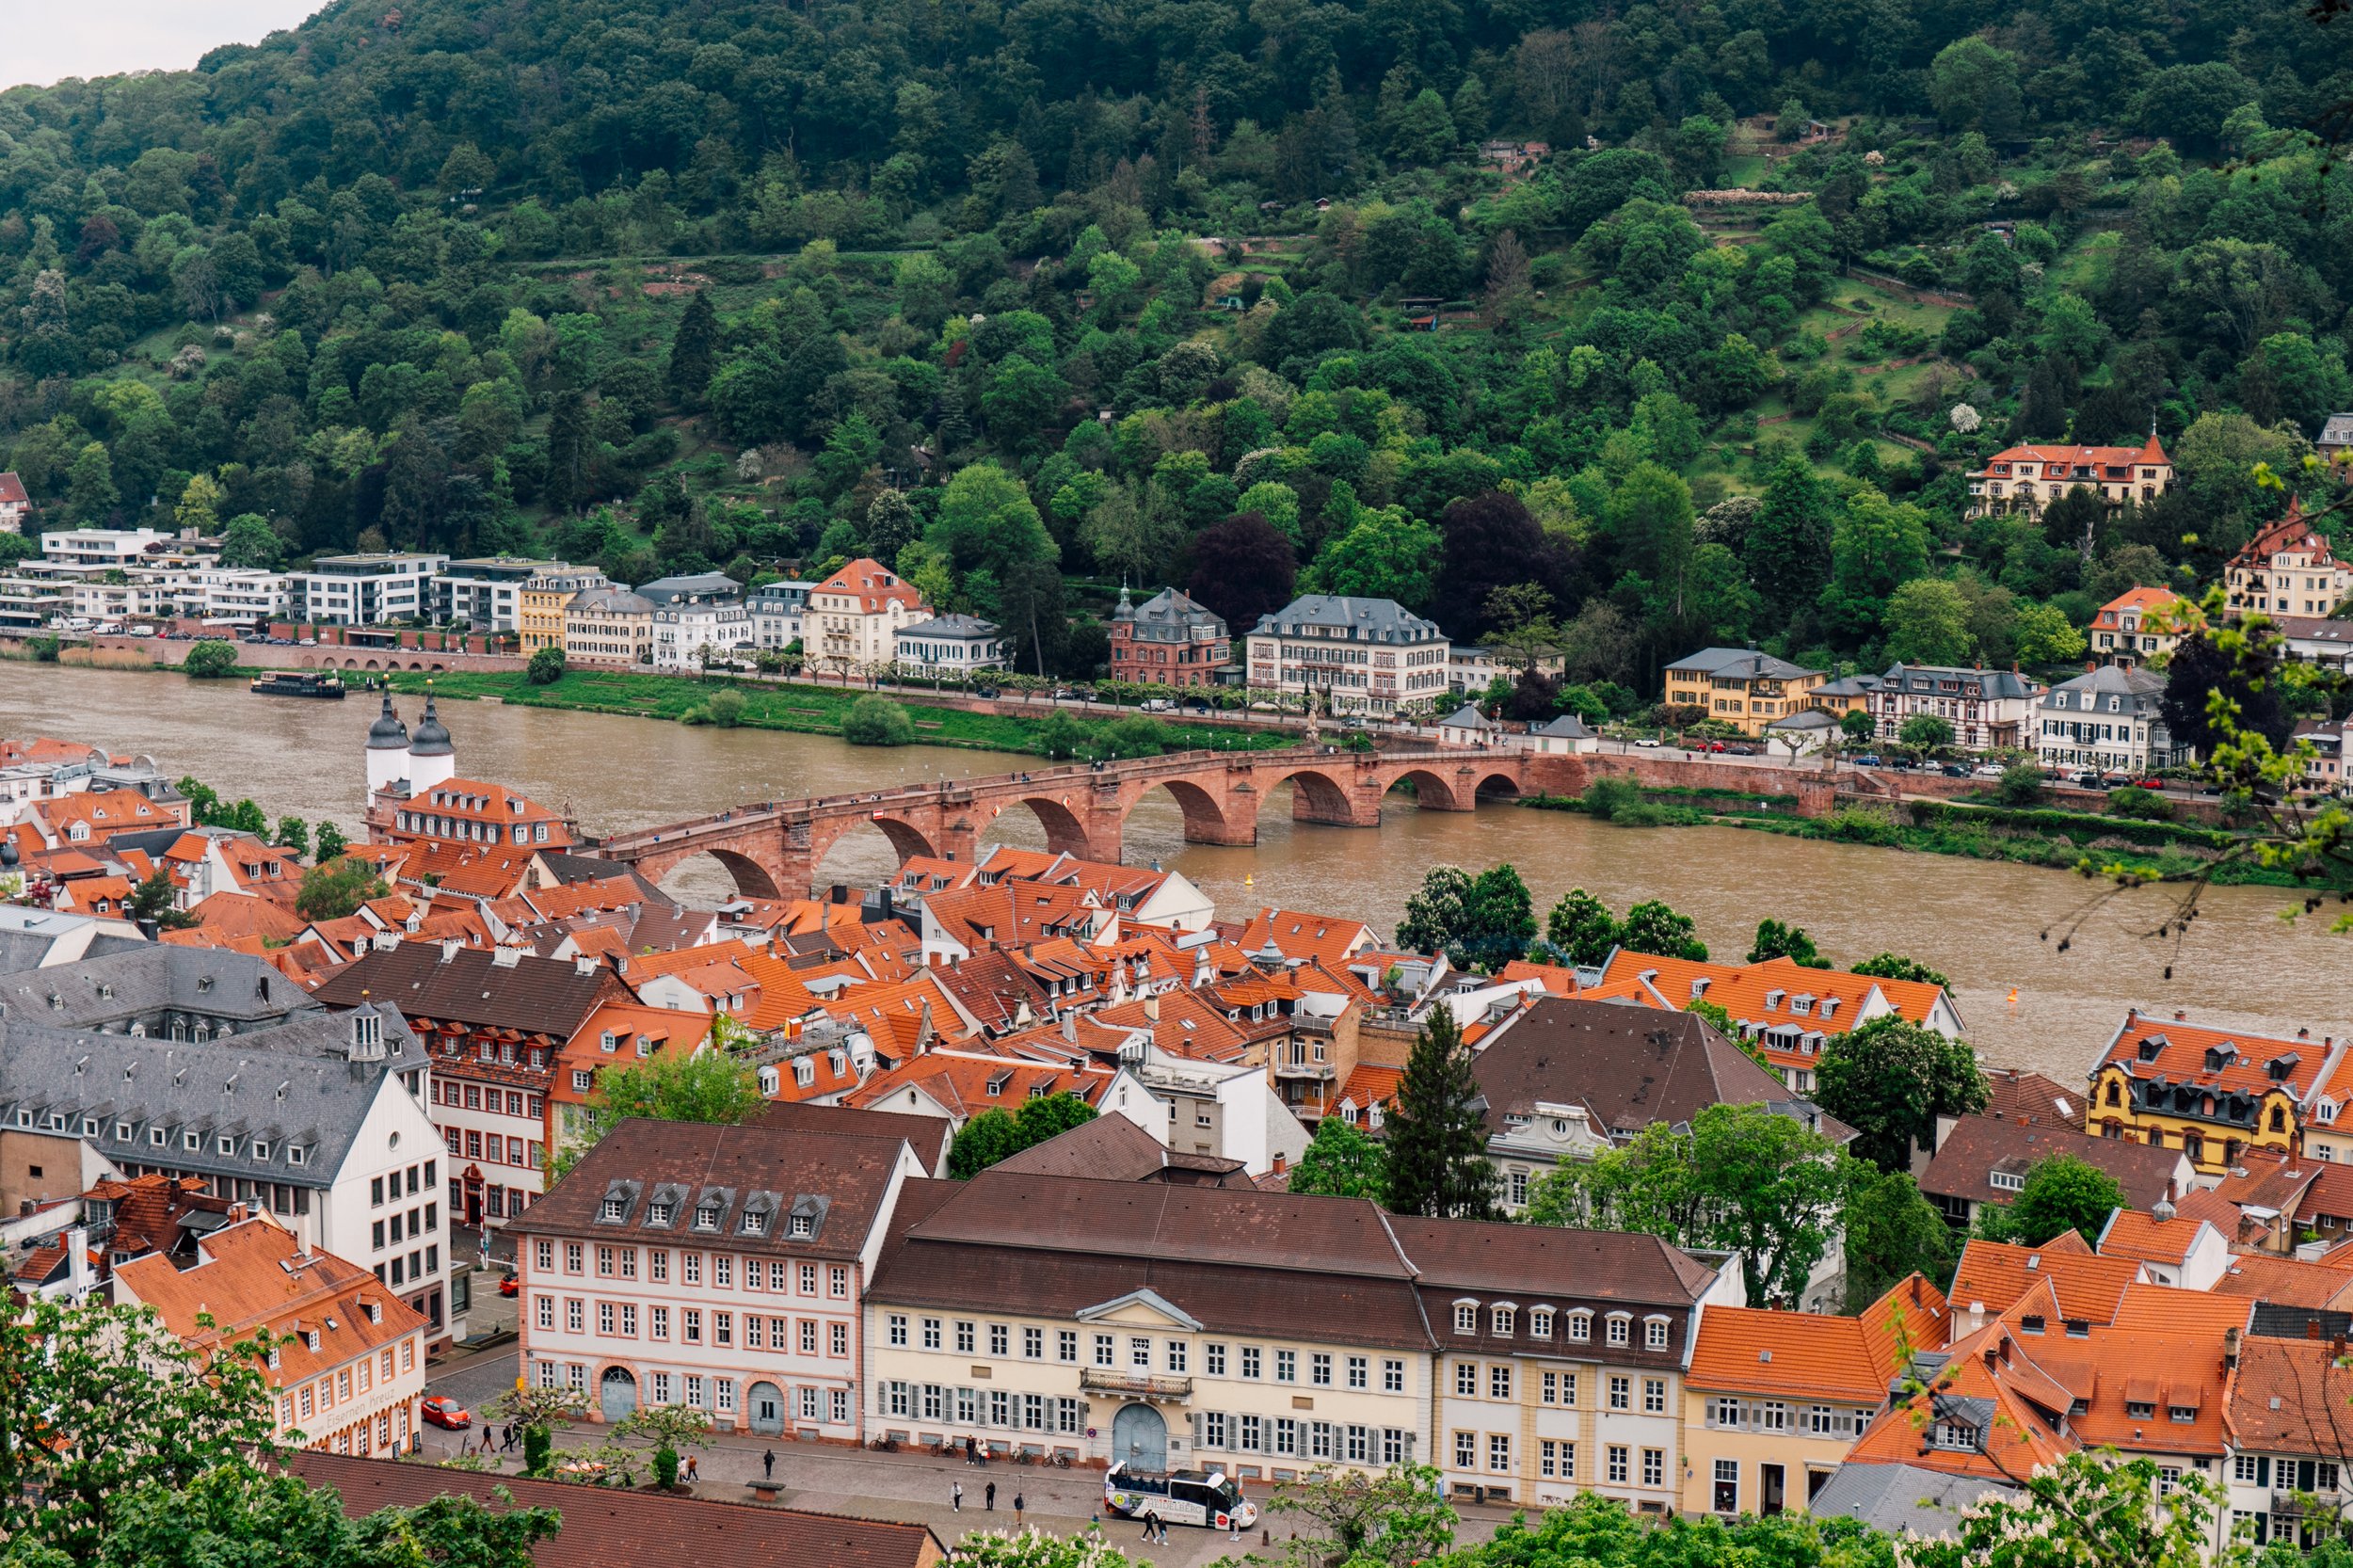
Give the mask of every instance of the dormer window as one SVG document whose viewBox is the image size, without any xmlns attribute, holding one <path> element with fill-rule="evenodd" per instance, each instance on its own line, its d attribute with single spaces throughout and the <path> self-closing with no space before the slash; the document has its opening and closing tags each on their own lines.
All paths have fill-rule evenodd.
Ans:
<svg viewBox="0 0 2353 1568">
<path fill-rule="evenodd" d="M 706 1203 L 697 1206 L 695 1212 L 694 1224 L 697 1230 L 714 1230 L 718 1227 L 721 1212 L 720 1206 L 715 1203 Z"/>
<path fill-rule="evenodd" d="M 1471 1303 L 1458 1303 L 1455 1307 L 1454 1318 L 1455 1333 L 1468 1335 L 1477 1333 L 1478 1312 L 1476 1304 Z"/>
<path fill-rule="evenodd" d="M 790 1217 L 788 1233 L 792 1238 L 806 1239 L 813 1236 L 814 1224 L 814 1217 L 807 1213 L 795 1213 Z"/>
<path fill-rule="evenodd" d="M 1531 1310 L 1529 1318 L 1529 1333 L 1532 1337 L 1540 1339 L 1548 1339 L 1552 1336 L 1555 1313 L 1548 1307 L 1539 1307 Z"/>
<path fill-rule="evenodd" d="M 764 1210 L 747 1209 L 741 1218 L 741 1229 L 744 1234 L 749 1236 L 763 1236 L 766 1232 L 768 1215 Z"/>
<path fill-rule="evenodd" d="M 1590 1311 L 1579 1309 L 1570 1313 L 1567 1318 L 1567 1339 L 1572 1342 L 1580 1343 L 1590 1342 L 1591 1337 L 1592 1315 Z"/>
<path fill-rule="evenodd" d="M 605 1197 L 600 1204 L 599 1218 L 603 1221 L 617 1222 L 626 1218 L 628 1205 L 627 1196 L 617 1194 Z"/>
<path fill-rule="evenodd" d="M 1513 1305 L 1499 1304 L 1491 1310 L 1492 1331 L 1498 1336 L 1508 1336 L 1514 1333 L 1516 1311 Z"/>
<path fill-rule="evenodd" d="M 1768 992 L 1765 1000 L 1766 1011 L 1774 1011 L 1779 1009 L 1786 994 L 1783 989 L 1775 988 Z"/>
</svg>

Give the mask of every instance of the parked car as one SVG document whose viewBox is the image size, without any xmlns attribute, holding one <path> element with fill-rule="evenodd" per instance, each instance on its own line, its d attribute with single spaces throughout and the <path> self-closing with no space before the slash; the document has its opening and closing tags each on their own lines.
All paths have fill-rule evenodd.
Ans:
<svg viewBox="0 0 2353 1568">
<path fill-rule="evenodd" d="M 2001 765 L 1990 762 L 1978 764 L 1972 772 L 1974 776 L 1997 780 L 2003 776 L 2005 770 Z"/>
<path fill-rule="evenodd" d="M 1946 763 L 1939 770 L 1943 776 L 1964 779 L 1971 776 L 1971 771 L 1967 766 L 1958 763 Z"/>
<path fill-rule="evenodd" d="M 421 1411 L 424 1422 L 450 1430 L 466 1430 L 472 1425 L 472 1415 L 461 1403 L 447 1396 L 427 1396 L 422 1402 Z"/>
<path fill-rule="evenodd" d="M 2168 781 L 2159 776 L 2147 776 L 2135 781 L 2139 789 L 2154 792 L 2160 792 L 2169 787 Z"/>
<path fill-rule="evenodd" d="M 502 1276 L 498 1284 L 498 1292 L 502 1297 L 512 1299 L 520 1294 L 520 1283 L 518 1274 L 508 1273 Z"/>
<path fill-rule="evenodd" d="M 1057 687 L 1052 694 L 1053 700 L 1060 701 L 1075 699 L 1079 694 L 1067 687 Z"/>
<path fill-rule="evenodd" d="M 1658 748 L 1662 744 L 1657 736 L 1644 736 L 1637 739 L 1634 744 L 1638 748 Z"/>
<path fill-rule="evenodd" d="M 1000 695 L 999 690 L 996 686 L 983 685 L 974 688 L 974 696 L 984 699 L 996 699 Z"/>
<path fill-rule="evenodd" d="M 1157 713 L 1173 712 L 1176 706 L 1175 702 L 1169 698 L 1154 697 L 1145 700 L 1142 705 L 1142 712 Z"/>
<path fill-rule="evenodd" d="M 1854 765 L 1858 767 L 1877 768 L 1883 765 L 1881 758 L 1874 753 L 1865 753 L 1853 759 Z"/>
</svg>

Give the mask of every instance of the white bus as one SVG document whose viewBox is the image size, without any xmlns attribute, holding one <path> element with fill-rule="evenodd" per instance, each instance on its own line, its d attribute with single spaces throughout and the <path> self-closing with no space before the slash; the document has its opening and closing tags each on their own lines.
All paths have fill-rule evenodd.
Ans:
<svg viewBox="0 0 2353 1568">
<path fill-rule="evenodd" d="M 1189 1470 L 1165 1473 L 1133 1470 L 1124 1461 L 1105 1473 L 1105 1511 L 1121 1517 L 1139 1518 L 1148 1512 L 1165 1523 L 1221 1528 L 1246 1528 L 1256 1524 L 1260 1511 L 1222 1470 Z"/>
</svg>

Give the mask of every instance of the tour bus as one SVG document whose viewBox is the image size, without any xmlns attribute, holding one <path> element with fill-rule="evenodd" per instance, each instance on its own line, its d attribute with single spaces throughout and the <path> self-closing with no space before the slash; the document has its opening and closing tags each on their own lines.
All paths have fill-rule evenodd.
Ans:
<svg viewBox="0 0 2353 1568">
<path fill-rule="evenodd" d="M 1257 1523 L 1260 1512 L 1222 1470 L 1186 1470 L 1163 1473 L 1135 1470 L 1123 1461 L 1105 1473 L 1105 1511 L 1122 1517 L 1138 1518 L 1149 1512 L 1167 1524 L 1202 1526 L 1216 1528 L 1246 1528 Z"/>
</svg>

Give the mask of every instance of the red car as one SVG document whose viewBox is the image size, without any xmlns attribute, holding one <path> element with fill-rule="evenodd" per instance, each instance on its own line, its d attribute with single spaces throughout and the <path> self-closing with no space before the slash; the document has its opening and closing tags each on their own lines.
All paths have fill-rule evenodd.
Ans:
<svg viewBox="0 0 2353 1568">
<path fill-rule="evenodd" d="M 520 1288 L 519 1276 L 507 1273 L 501 1278 L 498 1287 L 498 1292 L 502 1297 L 514 1298 L 518 1296 Z"/>
<path fill-rule="evenodd" d="M 424 1421 L 449 1430 L 464 1430 L 472 1426 L 471 1413 L 455 1400 L 444 1396 L 429 1396 L 422 1401 L 421 1409 Z"/>
<path fill-rule="evenodd" d="M 2169 787 L 2166 780 L 2154 776 L 2142 778 L 2137 781 L 2137 787 L 2153 792 L 2161 791 Z"/>
</svg>

